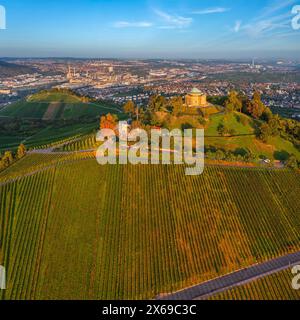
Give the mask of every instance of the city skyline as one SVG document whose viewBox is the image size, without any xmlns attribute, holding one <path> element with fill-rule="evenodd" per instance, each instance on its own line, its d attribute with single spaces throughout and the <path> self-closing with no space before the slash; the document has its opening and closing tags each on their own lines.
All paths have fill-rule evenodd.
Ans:
<svg viewBox="0 0 300 320">
<path fill-rule="evenodd" d="M 63 57 L 86 58 L 170 58 L 174 59 L 223 58 L 243 59 L 252 57 L 263 58 L 296 58 L 299 46 L 300 31 L 292 29 L 292 9 L 298 0 L 259 0 L 248 3 L 241 0 L 213 1 L 156 1 L 132 1 L 128 2 L 116 1 L 111 2 L 90 0 L 84 1 L 46 1 L 42 3 L 33 0 L 13 1 L 1 0 L 0 4 L 6 8 L 7 30 L 0 30 L 1 51 L 0 56 L 4 57 Z"/>
</svg>

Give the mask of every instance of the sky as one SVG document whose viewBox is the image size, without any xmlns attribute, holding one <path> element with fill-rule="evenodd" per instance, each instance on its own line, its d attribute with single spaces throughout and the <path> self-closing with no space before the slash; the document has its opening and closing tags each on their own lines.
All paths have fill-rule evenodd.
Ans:
<svg viewBox="0 0 300 320">
<path fill-rule="evenodd" d="M 5 7 L 6 29 L 0 31 L 0 57 L 75 57 L 98 58 L 191 58 L 195 59 L 210 58 L 216 59 L 241 58 L 300 58 L 300 30 L 292 29 L 292 20 L 296 15 L 292 13 L 293 6 L 300 4 L 300 0 L 126 0 L 0 0 L 0 6 Z"/>
</svg>

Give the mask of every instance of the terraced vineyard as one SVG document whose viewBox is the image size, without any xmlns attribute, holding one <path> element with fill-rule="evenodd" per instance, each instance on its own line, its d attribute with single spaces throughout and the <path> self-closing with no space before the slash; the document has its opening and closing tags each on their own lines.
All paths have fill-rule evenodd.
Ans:
<svg viewBox="0 0 300 320">
<path fill-rule="evenodd" d="M 274 170 L 207 167 L 203 175 L 196 177 L 185 177 L 183 166 L 99 166 L 94 159 L 81 159 L 76 155 L 69 155 L 73 162 L 49 160 L 52 166 L 12 182 L 0 185 L 0 263 L 7 267 L 7 289 L 2 295 L 2 299 L 125 299 L 152 298 L 160 293 L 171 292 L 262 261 L 300 249 L 300 179 L 297 173 L 285 170 Z M 41 168 L 41 160 L 24 158 L 5 178 L 6 182 L 18 170 L 20 175 L 35 168 Z"/>
<path fill-rule="evenodd" d="M 294 276 L 290 269 L 277 273 L 273 274 L 261 279 L 243 286 L 238 287 L 217 295 L 211 298 L 211 300 L 290 300 L 300 300 L 300 290 L 296 290 L 292 288 L 292 280 Z"/>
<path fill-rule="evenodd" d="M 73 142 L 65 144 L 62 149 L 62 151 L 78 151 L 82 150 L 95 149 L 99 143 L 96 142 L 96 134 L 89 134 L 91 135 L 87 135 Z"/>
</svg>

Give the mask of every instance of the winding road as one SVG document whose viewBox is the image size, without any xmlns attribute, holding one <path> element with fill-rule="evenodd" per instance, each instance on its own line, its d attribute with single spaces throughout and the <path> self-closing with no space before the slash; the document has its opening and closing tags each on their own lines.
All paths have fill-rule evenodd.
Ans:
<svg viewBox="0 0 300 320">
<path fill-rule="evenodd" d="M 203 283 L 182 290 L 169 295 L 159 296 L 156 300 L 201 300 L 206 299 L 216 294 L 238 286 L 243 285 L 272 274 L 288 269 L 296 265 L 300 264 L 300 251 L 295 253 L 286 255 L 272 260 L 243 269 L 237 271 Z M 291 283 L 293 276 L 291 272 Z"/>
</svg>

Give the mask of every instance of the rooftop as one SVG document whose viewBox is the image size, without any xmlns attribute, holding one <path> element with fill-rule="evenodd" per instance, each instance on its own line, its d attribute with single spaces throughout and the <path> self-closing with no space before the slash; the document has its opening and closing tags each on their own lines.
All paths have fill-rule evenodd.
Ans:
<svg viewBox="0 0 300 320">
<path fill-rule="evenodd" d="M 202 95 L 203 94 L 199 89 L 195 88 L 193 88 L 190 93 L 191 94 L 198 94 Z"/>
</svg>

